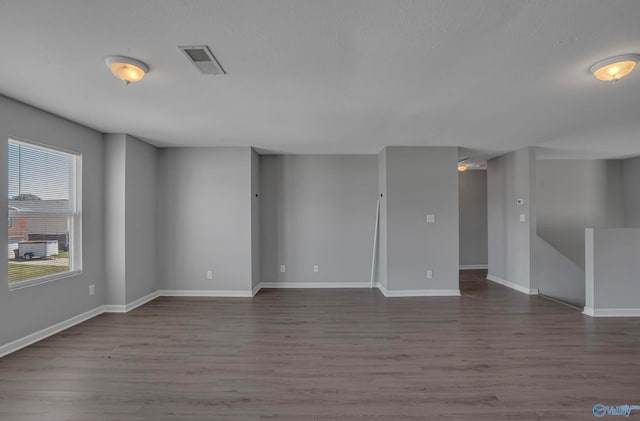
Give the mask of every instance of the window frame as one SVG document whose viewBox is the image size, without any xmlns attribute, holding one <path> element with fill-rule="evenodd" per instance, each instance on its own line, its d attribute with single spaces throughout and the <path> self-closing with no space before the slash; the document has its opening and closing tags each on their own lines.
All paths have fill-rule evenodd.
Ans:
<svg viewBox="0 0 640 421">
<path fill-rule="evenodd" d="M 10 283 L 7 277 L 8 289 L 11 291 L 42 284 L 83 274 L 82 254 L 82 154 L 61 148 L 13 136 L 10 136 L 7 141 L 7 149 L 10 144 L 21 145 L 46 152 L 51 152 L 68 156 L 71 162 L 70 175 L 69 212 L 64 214 L 68 217 L 69 242 L 68 246 L 69 256 L 69 270 L 61 272 Z M 27 213 L 31 216 L 52 215 L 60 216 L 60 213 Z M 5 188 L 8 196 L 9 183 L 8 179 Z"/>
</svg>

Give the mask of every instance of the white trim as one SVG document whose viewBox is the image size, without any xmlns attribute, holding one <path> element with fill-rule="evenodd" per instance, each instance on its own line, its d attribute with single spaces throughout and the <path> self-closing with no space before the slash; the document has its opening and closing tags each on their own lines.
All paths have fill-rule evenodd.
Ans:
<svg viewBox="0 0 640 421">
<path fill-rule="evenodd" d="M 584 309 L 583 314 L 593 317 L 640 317 L 640 308 L 595 308 L 585 306 Z"/>
<path fill-rule="evenodd" d="M 311 288 L 371 288 L 370 282 L 311 282 L 307 283 L 297 282 L 262 282 L 260 285 L 261 288 L 298 288 L 302 289 Z"/>
<path fill-rule="evenodd" d="M 252 290 L 252 296 L 255 296 L 262 288 L 262 283 L 260 283 L 257 285 Z"/>
<path fill-rule="evenodd" d="M 8 287 L 9 291 L 16 291 L 22 289 L 44 284 L 55 281 L 71 277 L 78 276 L 82 274 L 82 269 L 76 269 L 44 276 L 27 280 L 10 283 Z"/>
<path fill-rule="evenodd" d="M 31 334 L 25 336 L 21 338 L 1 346 L 0 347 L 0 357 L 3 357 L 18 350 L 33 344 L 46 338 L 99 315 L 104 312 L 104 306 L 100 306 L 86 312 L 73 317 Z"/>
<path fill-rule="evenodd" d="M 381 291 L 385 297 L 442 297 L 461 296 L 460 289 L 448 289 L 444 290 L 440 289 L 414 290 L 393 290 L 381 289 Z"/>
<path fill-rule="evenodd" d="M 125 312 L 128 312 L 153 300 L 161 296 L 160 291 L 155 291 L 130 303 L 125 306 Z"/>
<path fill-rule="evenodd" d="M 433 289 L 427 290 L 389 290 L 379 282 L 375 285 L 385 297 L 425 297 L 448 296 L 461 296 L 460 289 L 440 290 Z"/>
<path fill-rule="evenodd" d="M 222 290 L 160 290 L 159 293 L 162 296 L 189 297 L 252 297 L 252 291 L 244 291 Z"/>
<path fill-rule="evenodd" d="M 126 311 L 126 306 L 124 305 L 103 305 L 102 308 L 103 308 L 103 312 L 110 313 L 125 313 Z"/>
<path fill-rule="evenodd" d="M 161 296 L 160 291 L 156 291 L 150 294 L 125 305 L 103 305 L 104 312 L 111 313 L 126 313 L 157 298 Z"/>
<path fill-rule="evenodd" d="M 486 264 L 479 264 L 477 265 L 459 265 L 459 270 L 471 270 L 484 269 L 484 270 L 488 269 L 488 265 Z"/>
<path fill-rule="evenodd" d="M 538 295 L 539 293 L 538 289 L 531 289 L 521 285 L 514 283 L 492 275 L 487 274 L 486 279 L 493 282 L 507 287 L 528 295 Z"/>
<path fill-rule="evenodd" d="M 375 287 L 378 288 L 381 293 L 386 297 L 388 292 L 386 288 L 382 283 L 378 282 L 376 282 Z"/>
</svg>

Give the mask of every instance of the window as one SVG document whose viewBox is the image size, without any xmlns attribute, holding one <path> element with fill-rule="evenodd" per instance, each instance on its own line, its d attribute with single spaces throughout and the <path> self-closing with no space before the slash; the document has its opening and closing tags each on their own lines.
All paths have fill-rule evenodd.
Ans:
<svg viewBox="0 0 640 421">
<path fill-rule="evenodd" d="M 82 159 L 79 155 L 27 142 L 9 139 L 8 144 L 8 280 L 10 288 L 16 288 L 61 278 L 81 272 L 81 214 L 79 168 Z"/>
</svg>

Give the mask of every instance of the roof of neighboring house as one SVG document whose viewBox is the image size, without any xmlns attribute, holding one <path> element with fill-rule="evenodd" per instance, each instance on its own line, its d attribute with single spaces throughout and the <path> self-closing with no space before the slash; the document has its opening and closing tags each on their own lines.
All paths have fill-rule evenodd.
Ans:
<svg viewBox="0 0 640 421">
<path fill-rule="evenodd" d="M 60 199 L 58 200 L 9 200 L 8 207 L 10 213 L 64 213 L 69 211 L 69 199 Z"/>
</svg>

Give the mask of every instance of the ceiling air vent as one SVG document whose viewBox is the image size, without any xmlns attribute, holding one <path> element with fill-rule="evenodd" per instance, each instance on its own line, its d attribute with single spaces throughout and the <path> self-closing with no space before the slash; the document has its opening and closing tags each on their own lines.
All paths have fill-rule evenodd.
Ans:
<svg viewBox="0 0 640 421">
<path fill-rule="evenodd" d="M 222 67 L 211 51 L 208 46 L 179 46 L 179 48 L 202 74 L 213 75 L 226 74 L 226 71 Z"/>
</svg>

